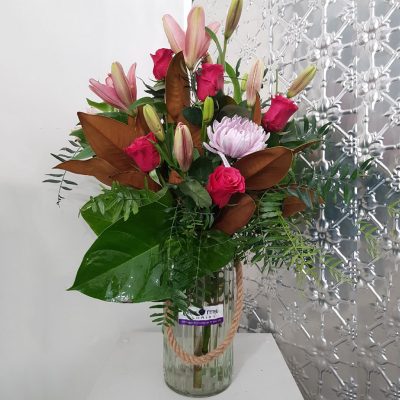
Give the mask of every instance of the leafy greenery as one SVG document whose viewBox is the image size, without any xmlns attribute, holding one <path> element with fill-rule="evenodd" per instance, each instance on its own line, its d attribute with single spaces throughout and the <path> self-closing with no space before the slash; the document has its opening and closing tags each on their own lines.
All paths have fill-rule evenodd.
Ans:
<svg viewBox="0 0 400 400">
<path fill-rule="evenodd" d="M 166 188 L 158 192 L 153 192 L 146 190 L 140 190 L 125 186 L 118 183 L 114 182 L 110 188 L 102 187 L 102 193 L 95 197 L 91 197 L 89 201 L 81 208 L 81 214 L 85 220 L 96 234 L 98 235 L 111 225 L 120 219 L 127 221 L 130 216 L 138 213 L 140 207 L 159 201 L 166 193 Z"/>
</svg>

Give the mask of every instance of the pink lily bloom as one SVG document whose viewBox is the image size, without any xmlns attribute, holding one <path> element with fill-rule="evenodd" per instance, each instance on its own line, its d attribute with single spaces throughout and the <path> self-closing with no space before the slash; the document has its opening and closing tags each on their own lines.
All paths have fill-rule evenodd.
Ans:
<svg viewBox="0 0 400 400">
<path fill-rule="evenodd" d="M 125 73 L 122 66 L 119 62 L 114 62 L 111 67 L 111 72 L 107 77 L 104 84 L 101 83 L 91 78 L 89 88 L 105 102 L 115 107 L 124 111 L 128 111 L 131 104 L 136 101 L 137 97 L 136 70 L 136 62 L 130 68 L 127 75 Z"/>
<path fill-rule="evenodd" d="M 185 32 L 171 15 L 166 14 L 163 18 L 163 24 L 166 35 L 171 47 L 175 54 L 183 51 L 186 64 L 189 69 L 193 69 L 195 65 L 207 52 L 211 41 L 211 37 L 207 33 L 205 29 L 205 20 L 204 9 L 201 7 L 193 7 L 190 12 L 187 18 L 187 31 Z M 208 25 L 208 28 L 215 33 L 217 33 L 220 26 L 219 22 L 214 22 Z"/>
</svg>

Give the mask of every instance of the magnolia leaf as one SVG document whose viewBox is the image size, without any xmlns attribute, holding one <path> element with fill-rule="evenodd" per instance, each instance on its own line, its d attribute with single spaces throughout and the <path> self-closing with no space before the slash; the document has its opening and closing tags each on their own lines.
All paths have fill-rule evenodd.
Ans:
<svg viewBox="0 0 400 400">
<path fill-rule="evenodd" d="M 259 93 L 257 93 L 256 96 L 256 101 L 253 110 L 253 122 L 257 124 L 257 125 L 261 125 L 262 116 L 261 111 L 261 101 Z"/>
<path fill-rule="evenodd" d="M 166 104 L 169 117 L 171 121 L 177 122 L 182 115 L 183 108 L 190 106 L 190 93 L 189 84 L 186 67 L 182 51 L 174 56 L 169 65 L 165 81 L 166 83 Z"/>
<path fill-rule="evenodd" d="M 229 202 L 221 211 L 213 227 L 229 235 L 232 235 L 238 231 L 248 223 L 256 210 L 256 205 L 253 199 L 248 195 L 244 193 L 236 193 L 231 198 Z"/>
<path fill-rule="evenodd" d="M 197 181 L 192 179 L 186 179 L 179 187 L 182 193 L 190 197 L 195 203 L 198 207 L 203 208 L 211 207 L 212 201 L 210 196 L 206 189 Z"/>
<path fill-rule="evenodd" d="M 236 101 L 231 97 L 227 95 L 225 95 L 218 99 L 218 104 L 220 109 L 228 105 L 237 105 Z"/>
<path fill-rule="evenodd" d="M 164 267 L 159 258 L 159 246 L 162 242 L 170 225 L 170 215 L 166 212 L 170 202 L 170 195 L 158 202 L 142 207 L 137 214 L 131 215 L 127 221 L 119 220 L 101 233 L 95 242 L 89 249 L 85 255 L 78 271 L 74 284 L 69 290 L 77 290 L 91 297 L 107 301 L 122 302 L 136 302 L 164 300 L 170 296 L 169 285 L 165 284 L 167 277 L 164 277 Z"/>
<path fill-rule="evenodd" d="M 296 213 L 305 211 L 307 208 L 306 204 L 296 196 L 289 196 L 284 199 L 282 207 L 282 216 L 286 218 L 295 215 Z"/>
<path fill-rule="evenodd" d="M 113 179 L 110 177 L 120 172 L 106 161 L 97 157 L 91 159 L 82 161 L 78 160 L 72 160 L 64 162 L 54 167 L 56 169 L 60 169 L 68 171 L 74 173 L 83 175 L 87 175 L 96 177 L 99 181 L 107 185 L 111 186 Z"/>
<path fill-rule="evenodd" d="M 234 167 L 238 169 L 246 180 L 246 189 L 251 190 L 262 190 L 272 187 L 280 182 L 287 174 L 291 167 L 293 158 L 293 154 L 291 150 L 280 146 L 269 148 L 253 153 L 244 157 L 235 163 Z"/>
<path fill-rule="evenodd" d="M 321 142 L 320 140 L 312 140 L 314 141 L 307 142 L 303 144 L 292 149 L 293 153 L 295 154 L 304 150 L 312 146 Z"/>
<path fill-rule="evenodd" d="M 120 172 L 117 173 L 112 176 L 113 180 L 118 182 L 126 186 L 130 186 L 138 189 L 142 189 L 147 188 L 153 191 L 157 191 L 161 188 L 156 182 L 151 179 L 149 175 L 137 170 L 130 170 L 132 171 Z"/>
<path fill-rule="evenodd" d="M 219 122 L 223 117 L 227 116 L 227 117 L 231 118 L 237 115 L 246 118 L 251 119 L 251 114 L 249 110 L 244 107 L 243 107 L 239 105 L 229 104 L 222 108 L 218 114 L 217 120 L 218 118 Z"/>
<path fill-rule="evenodd" d="M 85 136 L 91 147 L 97 156 L 103 159 L 120 171 L 126 171 L 134 168 L 135 164 L 133 160 L 124 153 L 123 148 L 129 146 L 134 137 L 134 131 L 127 125 L 106 117 L 82 113 L 77 113 L 84 131 Z"/>
</svg>

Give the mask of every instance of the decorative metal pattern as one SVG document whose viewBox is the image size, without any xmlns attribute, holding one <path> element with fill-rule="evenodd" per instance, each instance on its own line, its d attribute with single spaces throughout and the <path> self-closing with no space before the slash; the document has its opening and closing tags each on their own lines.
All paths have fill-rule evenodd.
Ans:
<svg viewBox="0 0 400 400">
<path fill-rule="evenodd" d="M 329 142 L 310 162 L 315 169 L 325 171 L 337 159 L 351 166 L 373 155 L 377 159 L 364 184 L 354 189 L 349 206 L 341 200 L 334 206 L 322 206 L 307 234 L 341 260 L 343 270 L 350 282 L 338 284 L 330 278 L 321 264 L 322 285 L 317 285 L 311 277 L 300 280 L 291 271 L 275 271 L 264 277 L 254 268 L 248 269 L 245 329 L 256 332 L 272 331 L 301 390 L 305 399 L 381 400 L 400 400 L 400 221 L 399 208 L 391 206 L 400 196 L 400 0 L 246 0 L 240 28 L 233 45 L 236 55 L 244 58 L 243 67 L 253 56 L 263 54 L 269 69 L 267 91 L 275 87 L 275 71 L 279 70 L 279 87 L 282 92 L 295 73 L 311 61 L 317 64 L 320 72 L 313 88 L 304 95 L 301 102 L 309 114 L 315 115 L 320 123 L 332 121 L 334 129 Z M 222 19 L 225 15 L 230 0 L 200 0 L 195 2 L 204 5 L 214 14 L 208 16 L 209 20 Z M 360 233 L 363 229 L 372 232 L 367 239 Z"/>
</svg>

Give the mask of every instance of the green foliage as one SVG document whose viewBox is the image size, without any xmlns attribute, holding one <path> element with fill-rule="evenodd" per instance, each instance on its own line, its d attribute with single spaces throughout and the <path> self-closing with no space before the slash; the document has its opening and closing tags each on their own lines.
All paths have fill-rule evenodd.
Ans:
<svg viewBox="0 0 400 400">
<path fill-rule="evenodd" d="M 110 105 L 104 102 L 96 102 L 91 100 L 87 98 L 86 100 L 87 100 L 88 105 L 102 112 L 109 112 L 113 111 L 113 107 Z"/>
<path fill-rule="evenodd" d="M 179 188 L 183 194 L 189 197 L 193 200 L 197 207 L 202 208 L 207 208 L 211 207 L 212 203 L 211 197 L 207 191 L 201 183 L 196 180 L 192 179 L 186 179 L 183 183 L 179 185 Z"/>
<path fill-rule="evenodd" d="M 236 69 L 236 70 L 229 64 L 226 61 L 225 65 L 226 71 L 232 83 L 234 91 L 233 97 L 235 101 L 239 104 L 242 100 L 242 94 L 240 85 L 237 72 L 238 72 L 238 65 Z"/>
<path fill-rule="evenodd" d="M 367 243 L 367 250 L 369 254 L 372 258 L 376 258 L 379 254 L 379 244 L 377 235 L 378 227 L 370 222 L 366 220 L 361 220 L 359 224 L 361 233 L 364 237 Z"/>
<path fill-rule="evenodd" d="M 159 201 L 166 193 L 166 188 L 158 192 L 154 192 L 146 190 L 140 190 L 121 185 L 115 181 L 110 188 L 102 187 L 102 193 L 95 197 L 91 197 L 89 201 L 81 208 L 81 214 L 85 220 L 97 235 L 101 234 L 108 227 L 120 219 L 127 221 L 130 216 L 138 213 L 140 207 Z"/>
<path fill-rule="evenodd" d="M 169 227 L 169 207 L 171 203 L 170 195 L 166 194 L 161 200 L 142 207 L 138 213 L 129 217 L 126 221 L 121 219 L 103 231 L 85 255 L 79 269 L 74 283 L 70 290 L 77 290 L 91 297 L 107 301 L 128 302 L 138 302 L 162 300 L 169 297 L 170 293 L 168 282 L 165 275 L 165 264 L 160 262 L 160 246 Z"/>
<path fill-rule="evenodd" d="M 202 125 L 203 114 L 201 109 L 197 107 L 186 107 L 183 111 L 183 115 L 187 121 L 194 125 L 201 127 Z"/>
</svg>

